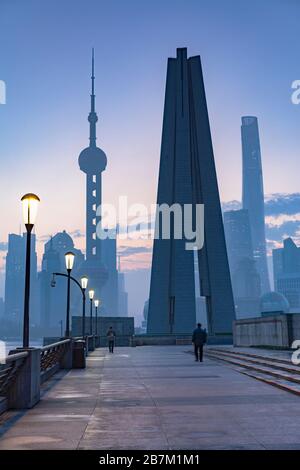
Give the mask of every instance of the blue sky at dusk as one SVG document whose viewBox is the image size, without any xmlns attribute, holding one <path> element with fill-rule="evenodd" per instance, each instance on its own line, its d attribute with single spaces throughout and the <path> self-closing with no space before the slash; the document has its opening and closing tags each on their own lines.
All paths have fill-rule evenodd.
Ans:
<svg viewBox="0 0 300 470">
<path fill-rule="evenodd" d="M 274 193 L 280 193 L 284 208 L 267 214 L 269 224 L 267 234 L 271 247 L 280 242 L 282 236 L 291 234 L 300 239 L 300 200 L 295 194 L 299 192 L 300 107 L 291 103 L 291 83 L 300 77 L 299 36 L 300 1 L 295 0 L 112 0 L 0 0 L 0 79 L 5 81 L 7 89 L 7 104 L 0 105 L 1 219 L 0 235 L 1 247 L 10 232 L 18 232 L 21 221 L 20 198 L 26 192 L 35 191 L 42 200 L 37 225 L 37 235 L 40 239 L 38 249 L 41 256 L 45 237 L 62 230 L 83 232 L 85 228 L 85 179 L 78 166 L 78 154 L 88 143 L 88 125 L 91 47 L 95 47 L 96 61 L 96 107 L 98 115 L 98 145 L 106 152 L 108 159 L 107 169 L 103 175 L 103 201 L 116 203 L 118 195 L 127 195 L 130 202 L 155 203 L 158 171 L 167 58 L 176 55 L 176 47 L 187 47 L 189 55 L 201 54 L 221 198 L 225 202 L 241 199 L 241 162 L 240 121 L 242 115 L 256 115 L 259 120 L 265 191 L 270 209 Z M 124 255 L 124 268 L 133 272 L 128 275 L 129 290 L 138 270 L 145 270 L 145 275 L 137 302 L 130 305 L 135 314 L 146 299 L 148 287 L 148 270 L 151 254 L 149 247 L 130 247 L 128 258 Z M 77 247 L 84 247 L 83 236 L 75 239 Z M 3 293 L 3 274 L 0 289 Z"/>
</svg>

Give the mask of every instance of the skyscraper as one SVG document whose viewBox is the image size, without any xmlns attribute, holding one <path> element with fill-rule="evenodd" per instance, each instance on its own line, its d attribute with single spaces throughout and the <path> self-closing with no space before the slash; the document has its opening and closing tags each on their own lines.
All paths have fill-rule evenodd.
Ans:
<svg viewBox="0 0 300 470">
<path fill-rule="evenodd" d="M 25 259 L 26 235 L 9 234 L 8 245 L 8 250 L 6 258 L 5 298 L 5 317 L 13 321 L 17 324 L 21 326 L 23 321 L 24 301 L 25 267 Z M 36 239 L 35 234 L 32 235 L 31 250 L 31 274 L 30 297 L 30 324 L 35 324 L 39 323 L 39 310 L 37 306 L 38 301 L 37 296 L 37 257 L 35 249 Z"/>
<path fill-rule="evenodd" d="M 52 276 L 54 272 L 61 272 L 62 267 L 59 253 L 54 249 L 52 237 L 47 250 L 47 243 L 45 246 L 45 251 L 42 260 L 42 269 L 39 275 L 40 303 L 40 307 L 42 322 L 42 326 L 45 331 L 49 331 L 49 328 L 55 326 L 59 332 L 58 322 L 64 320 L 65 314 L 65 310 L 64 306 L 65 302 L 65 279 L 58 277 L 55 289 L 51 287 Z"/>
<path fill-rule="evenodd" d="M 107 279 L 107 272 L 101 258 L 101 239 L 97 237 L 96 229 L 101 219 L 100 215 L 97 211 L 98 207 L 101 206 L 102 198 L 102 173 L 106 168 L 107 158 L 103 150 L 96 146 L 96 125 L 98 118 L 95 109 L 95 96 L 94 83 L 95 79 L 94 72 L 94 52 L 93 50 L 92 63 L 92 76 L 91 109 L 88 118 L 90 127 L 89 146 L 82 151 L 79 156 L 79 164 L 80 168 L 86 175 L 86 260 L 82 267 L 82 274 L 88 275 L 89 281 L 89 288 L 95 289 L 95 298 L 101 298 L 101 290 Z"/>
<path fill-rule="evenodd" d="M 237 314 L 238 318 L 252 317 L 260 315 L 260 296 L 261 292 L 260 285 L 260 278 L 254 261 L 249 218 L 248 211 L 244 209 L 224 212 L 224 225 L 229 263 L 233 290 Z"/>
<path fill-rule="evenodd" d="M 233 210 L 224 212 L 224 225 L 229 263 L 233 271 L 235 270 L 241 258 L 253 258 L 253 252 L 249 219 L 249 215 L 247 210 L 242 209 L 240 210 Z"/>
<path fill-rule="evenodd" d="M 264 211 L 264 194 L 261 156 L 258 123 L 257 118 L 253 116 L 243 116 L 241 130 L 242 150 L 243 172 L 243 192 L 242 197 L 243 205 L 243 209 L 248 210 L 249 216 L 253 251 L 257 269 L 260 276 L 262 293 L 270 291 L 270 285 L 267 264 Z"/>
<path fill-rule="evenodd" d="M 220 338 L 231 335 L 234 316 L 234 307 L 217 182 L 205 93 L 201 65 L 199 56 L 187 58 L 187 49 L 177 49 L 177 58 L 169 58 L 168 65 L 160 162 L 157 203 L 171 206 L 176 202 L 182 208 L 184 204 L 204 204 L 204 222 L 205 237 L 203 249 L 198 250 L 199 271 L 201 295 L 206 297 L 209 335 Z M 174 236 L 175 228 L 172 221 L 171 237 L 164 240 L 160 231 L 154 243 L 151 278 L 147 332 L 151 334 L 190 333 L 194 327 L 196 319 L 194 271 L 194 251 L 186 250 L 186 238 L 178 239 Z"/>
<path fill-rule="evenodd" d="M 74 243 L 70 235 L 64 231 L 56 234 L 46 242 L 42 262 L 42 269 L 39 275 L 40 303 L 40 308 L 42 324 L 46 331 L 50 328 L 60 331 L 60 322 L 63 321 L 65 331 L 66 309 L 66 279 L 57 275 L 55 288 L 51 287 L 52 274 L 56 272 L 66 273 L 65 260 L 65 253 L 71 251 L 75 254 L 75 258 L 74 262 L 73 271 L 76 277 L 84 260 L 82 252 L 74 247 Z M 72 282 L 71 287 L 72 292 L 71 299 L 71 313 L 73 305 L 78 309 L 78 305 L 80 305 L 81 297 L 77 287 Z M 78 314 L 78 310 L 72 313 Z"/>
<path fill-rule="evenodd" d="M 275 249 L 273 251 L 273 267 L 274 277 L 275 291 L 284 295 L 287 299 L 289 303 L 291 312 L 299 313 L 300 307 L 300 247 L 298 247 L 291 238 L 286 238 L 283 242 L 283 248 Z"/>
<path fill-rule="evenodd" d="M 125 276 L 124 272 L 121 271 L 121 262 L 120 257 L 119 255 L 118 270 L 118 311 L 120 316 L 128 316 L 128 294 L 125 289 Z"/>
<path fill-rule="evenodd" d="M 5 290 L 5 315 L 8 315 L 17 322 L 21 322 L 24 305 L 24 293 L 25 271 L 25 247 L 23 237 L 15 234 L 9 234 L 8 243 L 8 251 L 6 257 L 6 267 Z"/>
<path fill-rule="evenodd" d="M 117 259 L 117 247 L 116 238 L 108 238 L 101 240 L 101 259 L 103 263 L 107 272 L 107 279 L 102 289 L 101 296 L 101 315 L 118 316 L 118 282 Z"/>
</svg>

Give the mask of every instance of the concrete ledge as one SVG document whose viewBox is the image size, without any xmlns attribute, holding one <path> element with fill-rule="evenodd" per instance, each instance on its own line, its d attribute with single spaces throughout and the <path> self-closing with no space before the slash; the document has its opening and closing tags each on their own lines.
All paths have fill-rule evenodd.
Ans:
<svg viewBox="0 0 300 470">
<path fill-rule="evenodd" d="M 20 369 L 13 384 L 9 389 L 8 394 L 8 407 L 14 409 L 22 409 L 31 408 L 40 401 L 40 387 L 41 353 L 40 349 L 31 348 L 25 349 L 19 348 L 13 351 L 10 351 L 10 354 L 26 351 L 28 354 L 23 365 Z"/>
<path fill-rule="evenodd" d="M 174 335 L 137 335 L 133 336 L 130 345 L 134 347 L 146 345 L 151 346 L 158 345 L 156 346 L 165 345 L 192 345 L 192 334 L 180 335 L 176 334 Z M 209 336 L 208 337 L 207 343 L 213 345 L 229 345 L 233 344 L 233 337 L 231 334 L 225 335 L 221 335 Z"/>
<path fill-rule="evenodd" d="M 219 334 L 221 335 L 209 336 L 208 335 L 207 344 L 210 345 L 232 345 L 233 343 L 233 335 L 231 334 L 225 335 Z"/>
<path fill-rule="evenodd" d="M 184 344 L 192 344 L 192 335 L 141 335 L 139 336 L 137 335 L 132 337 L 131 346 L 142 346 L 146 345 L 149 346 L 158 345 L 156 346 L 165 345 L 170 345 L 183 344 L 182 341 L 184 341 Z"/>
<path fill-rule="evenodd" d="M 298 328 L 300 314 L 283 314 L 281 315 L 273 315 L 254 318 L 243 319 L 234 321 L 233 329 L 234 345 L 237 346 L 253 347 L 257 346 L 274 347 L 289 348 L 294 339 L 300 339 L 295 337 L 295 334 Z"/>
</svg>

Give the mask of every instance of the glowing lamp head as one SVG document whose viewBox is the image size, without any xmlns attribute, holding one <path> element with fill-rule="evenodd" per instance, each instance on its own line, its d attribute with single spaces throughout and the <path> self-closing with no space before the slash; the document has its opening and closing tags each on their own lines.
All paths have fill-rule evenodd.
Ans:
<svg viewBox="0 0 300 470">
<path fill-rule="evenodd" d="M 94 290 L 90 289 L 92 290 L 89 290 L 89 299 L 92 300 L 93 300 L 94 296 L 94 292 L 95 294 Z"/>
<path fill-rule="evenodd" d="M 73 268 L 75 256 L 74 253 L 70 252 L 67 252 L 65 255 L 65 259 L 66 267 L 67 271 L 71 271 Z"/>
<path fill-rule="evenodd" d="M 82 289 L 86 289 L 88 284 L 88 278 L 86 276 L 82 276 L 84 277 L 81 277 L 81 285 Z"/>
<path fill-rule="evenodd" d="M 97 300 L 94 300 L 95 307 L 98 308 L 99 306 L 99 300 L 95 299 Z"/>
<path fill-rule="evenodd" d="M 27 226 L 33 226 L 35 222 L 37 214 L 38 208 L 38 207 L 40 200 L 38 196 L 32 193 L 27 193 L 29 194 L 26 194 L 21 198 L 23 215 L 24 224 Z"/>
</svg>

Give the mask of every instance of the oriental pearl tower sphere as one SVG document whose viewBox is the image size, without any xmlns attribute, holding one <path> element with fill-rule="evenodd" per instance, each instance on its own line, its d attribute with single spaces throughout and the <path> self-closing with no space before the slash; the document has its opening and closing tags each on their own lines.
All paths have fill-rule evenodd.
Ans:
<svg viewBox="0 0 300 470">
<path fill-rule="evenodd" d="M 95 290 L 95 295 L 99 298 L 101 294 L 101 288 L 107 279 L 107 271 L 101 260 L 101 241 L 97 236 L 96 230 L 98 224 L 101 224 L 101 216 L 97 214 L 97 210 L 102 202 L 102 172 L 106 169 L 107 160 L 106 153 L 96 145 L 96 125 L 98 118 L 95 109 L 95 101 L 94 84 L 95 80 L 94 71 L 94 48 L 92 54 L 92 77 L 91 110 L 88 117 L 90 128 L 89 146 L 80 153 L 78 161 L 80 169 L 86 174 L 86 259 L 81 268 L 80 271 L 89 278 L 89 287 Z"/>
</svg>

